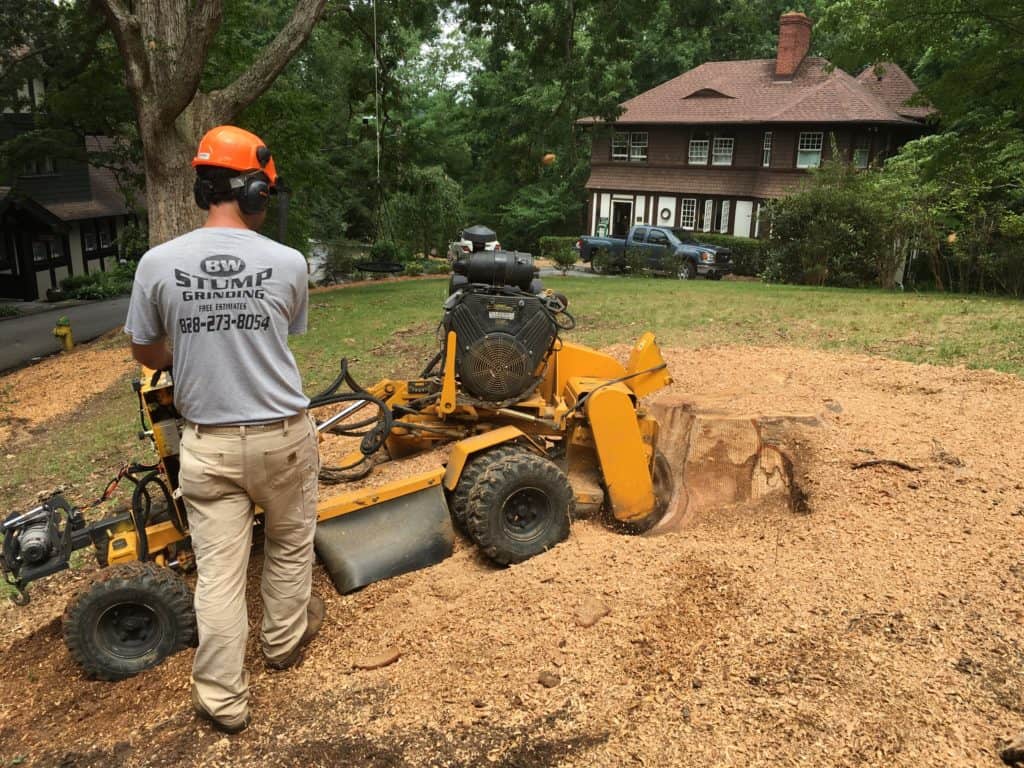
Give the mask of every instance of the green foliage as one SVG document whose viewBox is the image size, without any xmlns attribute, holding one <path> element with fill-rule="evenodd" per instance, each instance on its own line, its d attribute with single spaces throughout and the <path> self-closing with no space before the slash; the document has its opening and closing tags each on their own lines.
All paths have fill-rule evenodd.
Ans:
<svg viewBox="0 0 1024 768">
<path fill-rule="evenodd" d="M 458 230 L 464 219 L 461 187 L 438 166 L 411 169 L 407 172 L 403 188 L 388 199 L 383 209 L 382 228 L 386 235 L 398 245 L 399 251 L 417 256 L 442 255 L 447 252 L 447 245 L 452 234 Z"/>
<path fill-rule="evenodd" d="M 117 238 L 118 259 L 122 262 L 137 263 L 148 248 L 149 240 L 148 230 L 144 222 L 133 222 L 129 221 L 119 230 Z"/>
<path fill-rule="evenodd" d="M 745 276 L 760 276 L 764 266 L 767 242 L 759 239 L 738 237 L 715 233 L 694 233 L 694 238 L 700 242 L 729 248 L 732 254 L 733 270 L 734 274 Z"/>
<path fill-rule="evenodd" d="M 878 283 L 880 273 L 878 262 L 887 248 L 878 204 L 866 193 L 867 174 L 858 174 L 843 163 L 828 163 L 813 176 L 814 182 L 802 191 L 771 203 L 766 210 L 771 227 L 770 252 L 763 272 L 765 280 L 846 287 L 860 287 Z"/>
<path fill-rule="evenodd" d="M 62 290 L 68 298 L 91 300 L 112 298 L 130 293 L 135 269 L 137 265 L 136 261 L 120 264 L 110 271 L 71 276 L 62 280 L 61 285 Z"/>
<path fill-rule="evenodd" d="M 16 317 L 20 315 L 19 311 L 13 305 L 0 303 L 0 317 Z"/>
<path fill-rule="evenodd" d="M 615 257 L 611 252 L 603 249 L 598 249 L 592 253 L 591 259 L 591 263 L 593 271 L 601 274 L 608 274 L 620 271 L 620 260 Z"/>
<path fill-rule="evenodd" d="M 540 257 L 552 260 L 564 272 L 577 263 L 578 253 L 575 248 L 578 237 L 560 236 L 544 236 L 539 239 L 539 253 Z"/>
<path fill-rule="evenodd" d="M 647 272 L 649 263 L 647 252 L 645 249 L 637 247 L 630 247 L 625 250 L 624 256 L 626 267 L 631 276 L 642 276 Z"/>
<path fill-rule="evenodd" d="M 376 262 L 395 263 L 400 261 L 398 249 L 394 242 L 387 240 L 378 240 L 371 245 L 369 253 L 370 260 Z"/>
</svg>

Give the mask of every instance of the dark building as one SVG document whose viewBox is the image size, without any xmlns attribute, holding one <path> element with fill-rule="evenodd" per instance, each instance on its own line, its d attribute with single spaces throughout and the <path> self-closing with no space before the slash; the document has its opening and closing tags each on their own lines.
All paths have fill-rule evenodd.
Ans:
<svg viewBox="0 0 1024 768">
<path fill-rule="evenodd" d="M 760 236 L 759 213 L 764 202 L 793 192 L 807 177 L 807 169 L 818 167 L 837 148 L 841 158 L 861 168 L 882 161 L 910 139 L 920 136 L 932 108 L 907 105 L 918 89 L 899 67 L 891 63 L 867 69 L 855 78 L 821 58 L 808 57 L 812 22 L 802 13 L 785 13 L 781 18 L 776 59 L 705 63 L 624 103 L 622 115 L 610 126 L 595 119 L 580 121 L 594 126 L 588 194 L 588 226 L 590 233 L 624 236 L 632 224 L 644 223 L 752 237 Z"/>
<path fill-rule="evenodd" d="M 71 275 L 111 269 L 117 262 L 117 238 L 126 222 L 133 218 L 111 171 L 72 160 L 42 156 L 37 157 L 6 179 L 0 179 L 0 297 L 32 300 L 46 297 L 47 289 L 59 289 L 61 280 Z M 33 127 L 32 115 L 24 113 L 0 113 L 0 139 L 9 139 Z M 88 137 L 85 146 L 87 152 L 103 150 L 106 140 L 100 137 Z M 33 85 L 34 102 L 40 103 L 42 84 L 38 80 Z"/>
</svg>

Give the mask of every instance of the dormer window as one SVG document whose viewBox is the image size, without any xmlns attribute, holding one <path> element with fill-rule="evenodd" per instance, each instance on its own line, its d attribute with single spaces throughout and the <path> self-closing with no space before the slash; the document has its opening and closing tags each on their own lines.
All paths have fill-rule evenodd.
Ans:
<svg viewBox="0 0 1024 768">
<path fill-rule="evenodd" d="M 612 159 L 627 161 L 647 161 L 648 132 L 634 132 L 616 131 L 612 138 Z"/>
<path fill-rule="evenodd" d="M 25 162 L 21 175 L 26 176 L 35 176 L 52 175 L 56 173 L 56 166 L 53 158 L 48 156 L 38 157 Z"/>
</svg>

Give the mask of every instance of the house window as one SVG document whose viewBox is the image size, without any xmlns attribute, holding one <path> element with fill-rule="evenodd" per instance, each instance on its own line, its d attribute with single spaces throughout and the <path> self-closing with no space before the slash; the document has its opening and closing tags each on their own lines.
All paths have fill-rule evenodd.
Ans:
<svg viewBox="0 0 1024 768">
<path fill-rule="evenodd" d="M 29 160 L 24 164 L 22 175 L 29 176 L 48 175 L 52 175 L 57 171 L 53 157 L 45 156 L 35 159 Z"/>
<path fill-rule="evenodd" d="M 712 199 L 707 199 L 704 204 L 703 231 L 707 232 L 711 231 L 713 218 L 714 202 Z"/>
<path fill-rule="evenodd" d="M 612 160 L 621 160 L 644 161 L 647 159 L 648 137 L 648 132 L 615 132 L 612 141 Z"/>
<path fill-rule="evenodd" d="M 648 142 L 648 132 L 633 132 L 630 134 L 629 147 L 629 159 L 635 161 L 645 161 L 647 158 Z"/>
<path fill-rule="evenodd" d="M 823 142 L 823 132 L 801 132 L 799 135 L 797 161 L 797 168 L 815 168 L 820 167 Z"/>
<path fill-rule="evenodd" d="M 111 235 L 109 225 L 106 220 L 97 221 L 97 229 L 99 245 L 101 249 L 106 249 L 111 247 L 112 243 Z"/>
<path fill-rule="evenodd" d="M 65 256 L 61 239 L 55 236 L 47 235 L 43 235 L 32 242 L 32 246 L 33 262 L 37 268 L 42 267 L 47 267 L 51 265 L 61 265 L 66 263 Z"/>
<path fill-rule="evenodd" d="M 14 258 L 15 254 L 11 240 L 7 233 L 0 231 L 0 272 L 7 273 L 17 274 L 17 260 Z"/>
<path fill-rule="evenodd" d="M 629 156 L 629 133 L 617 132 L 613 134 L 612 145 L 612 160 L 627 160 Z"/>
<path fill-rule="evenodd" d="M 696 217 L 697 203 L 696 199 L 690 198 L 685 198 L 681 200 L 680 226 L 686 229 L 694 229 L 696 224 Z"/>
<path fill-rule="evenodd" d="M 85 231 L 83 234 L 83 248 L 86 253 L 90 253 L 96 251 L 97 247 L 97 237 L 95 231 Z"/>
<path fill-rule="evenodd" d="M 689 143 L 688 162 L 692 165 L 706 165 L 708 161 L 709 144 L 709 140 L 705 139 L 691 139 Z"/>
<path fill-rule="evenodd" d="M 764 132 L 763 142 L 762 165 L 764 167 L 770 167 L 771 163 L 772 145 L 772 132 L 769 131 Z"/>
<path fill-rule="evenodd" d="M 870 136 L 864 134 L 856 137 L 853 152 L 853 164 L 855 168 L 862 169 L 866 169 L 869 163 L 870 145 Z"/>
<path fill-rule="evenodd" d="M 728 166 L 732 164 L 734 142 L 733 138 L 716 137 L 713 142 L 712 155 L 712 164 L 718 166 Z"/>
<path fill-rule="evenodd" d="M 730 200 L 726 200 L 722 202 L 719 218 L 718 229 L 719 233 L 725 233 L 728 231 L 730 210 Z"/>
</svg>

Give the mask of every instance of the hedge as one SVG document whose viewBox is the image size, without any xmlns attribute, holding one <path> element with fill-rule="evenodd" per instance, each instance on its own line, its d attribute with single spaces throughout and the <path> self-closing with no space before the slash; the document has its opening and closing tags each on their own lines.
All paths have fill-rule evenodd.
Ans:
<svg viewBox="0 0 1024 768">
<path fill-rule="evenodd" d="M 87 274 L 71 276 L 61 281 L 61 289 L 67 297 L 85 300 L 103 299 L 110 298 L 130 293 L 136 262 L 127 262 L 118 265 L 110 272 L 95 272 Z"/>
<path fill-rule="evenodd" d="M 760 276 L 764 269 L 768 253 L 768 242 L 763 240 L 712 233 L 706 233 L 700 232 L 693 235 L 697 241 L 730 248 L 732 253 L 733 273 L 737 275 L 748 276 Z"/>
</svg>

